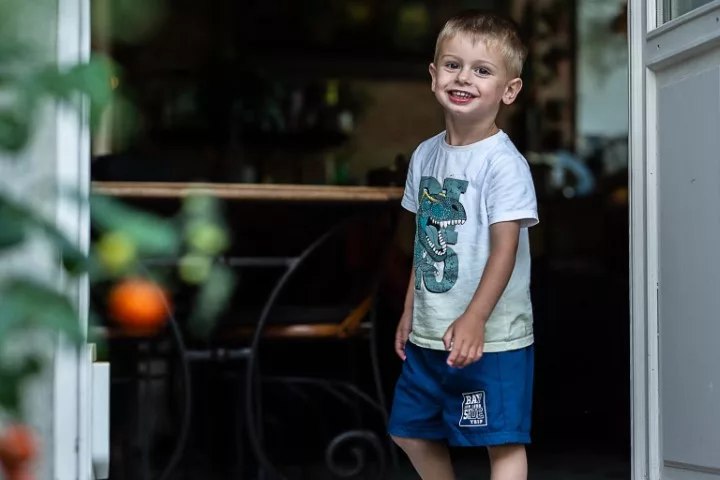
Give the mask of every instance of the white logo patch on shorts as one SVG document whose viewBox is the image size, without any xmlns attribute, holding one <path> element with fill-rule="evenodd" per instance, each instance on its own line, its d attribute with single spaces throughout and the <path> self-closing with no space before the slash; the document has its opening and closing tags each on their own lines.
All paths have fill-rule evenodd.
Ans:
<svg viewBox="0 0 720 480">
<path fill-rule="evenodd" d="M 488 421 L 486 407 L 486 395 L 485 391 L 475 391 L 477 392 L 463 393 L 462 412 L 461 418 L 459 424 L 460 427 L 488 427 Z"/>
</svg>

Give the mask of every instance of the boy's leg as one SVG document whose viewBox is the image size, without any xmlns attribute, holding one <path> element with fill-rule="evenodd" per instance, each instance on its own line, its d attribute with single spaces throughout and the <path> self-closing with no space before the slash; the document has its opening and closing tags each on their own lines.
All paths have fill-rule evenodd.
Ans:
<svg viewBox="0 0 720 480">
<path fill-rule="evenodd" d="M 407 455 L 421 478 L 425 480 L 455 480 L 448 450 L 444 443 L 446 430 L 442 414 L 443 407 L 442 378 L 447 367 L 445 363 L 447 353 L 425 349 L 408 342 L 405 348 L 406 357 L 401 375 L 397 383 L 388 428 L 389 433 L 395 442 Z"/>
<path fill-rule="evenodd" d="M 447 446 L 443 443 L 435 441 L 417 438 L 408 438 L 392 436 L 393 440 L 407 455 L 416 471 L 423 480 L 454 480 L 455 478 L 453 469 Z"/>
<path fill-rule="evenodd" d="M 527 480 L 527 469 L 525 445 L 530 443 L 534 357 L 534 346 L 517 350 L 485 354 L 479 361 L 464 368 L 451 371 L 446 378 L 446 397 L 444 413 L 445 424 L 449 430 L 448 439 L 450 444 L 458 446 L 487 447 L 491 461 L 492 480 Z"/>
<path fill-rule="evenodd" d="M 526 452 L 524 445 L 504 445 L 498 446 L 488 447 L 491 466 L 491 480 L 526 480 L 528 475 L 528 470 Z"/>
</svg>

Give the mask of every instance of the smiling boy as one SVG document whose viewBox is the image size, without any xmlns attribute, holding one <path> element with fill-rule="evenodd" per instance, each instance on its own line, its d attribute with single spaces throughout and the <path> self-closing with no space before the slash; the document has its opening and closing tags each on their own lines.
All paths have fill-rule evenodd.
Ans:
<svg viewBox="0 0 720 480">
<path fill-rule="evenodd" d="M 433 91 L 445 114 L 445 131 L 421 143 L 411 158 L 402 205 L 417 216 L 413 269 L 407 291 L 404 311 L 397 328 L 395 348 L 405 365 L 396 386 L 388 433 L 406 453 L 420 476 L 426 480 L 451 480 L 455 478 L 447 446 L 487 447 L 491 462 L 492 480 L 527 480 L 526 445 L 530 440 L 534 355 L 533 318 L 530 297 L 530 260 L 528 228 L 538 223 L 535 193 L 527 161 L 495 123 L 500 107 L 514 102 L 522 88 L 521 71 L 527 53 L 515 25 L 504 17 L 470 10 L 450 19 L 438 36 L 434 61 L 429 65 Z"/>
</svg>

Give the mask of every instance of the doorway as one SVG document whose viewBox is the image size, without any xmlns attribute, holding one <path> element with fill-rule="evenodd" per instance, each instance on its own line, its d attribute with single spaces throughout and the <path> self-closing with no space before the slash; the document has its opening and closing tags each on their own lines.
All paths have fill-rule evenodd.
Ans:
<svg viewBox="0 0 720 480">
<path fill-rule="evenodd" d="M 278 54 L 288 39 L 275 39 L 247 63 L 237 61 L 238 49 L 290 2 L 253 2 L 255 9 L 238 10 L 234 1 L 220 1 L 212 8 L 193 1 L 175 0 L 171 21 L 164 22 L 159 34 L 149 37 L 141 48 L 110 44 L 103 38 L 95 46 L 117 58 L 127 70 L 118 87 L 142 107 L 141 121 L 118 110 L 112 121 L 142 127 L 132 142 L 110 135 L 95 143 L 94 180 L 183 182 L 196 180 L 259 183 L 365 183 L 402 185 L 402 169 L 413 146 L 443 126 L 427 87 L 426 58 L 433 42 L 415 38 L 417 24 L 437 28 L 428 18 L 444 18 L 464 2 L 416 2 L 401 15 L 404 38 L 387 37 L 398 48 L 390 55 L 381 48 L 368 54 L 361 41 L 336 44 L 322 38 L 323 28 L 285 18 L 289 27 L 318 35 L 283 57 Z M 629 290 L 627 148 L 627 39 L 623 28 L 625 1 L 557 1 L 551 2 L 477 2 L 518 13 L 533 41 L 529 84 L 537 86 L 527 98 L 527 115 L 520 108 L 506 113 L 505 128 L 516 138 L 533 167 L 540 198 L 541 225 L 531 231 L 534 263 L 533 285 L 537 338 L 537 379 L 534 438 L 529 457 L 534 478 L 630 478 Z M 260 105 L 273 105 L 275 88 L 298 88 L 324 119 L 350 118 L 357 141 L 349 148 L 338 148 L 326 137 L 320 151 L 282 151 L 273 138 L 277 126 L 254 105 L 250 117 L 237 116 L 236 107 L 252 101 L 258 88 L 270 85 Z M 398 313 L 392 301 L 402 297 L 390 289 L 385 296 L 382 338 L 390 340 Z M 362 24 L 368 2 L 347 2 L 347 15 L 370 40 L 372 29 Z M 461 474 L 473 475 L 488 467 L 467 452 L 456 451 Z M 388 343 L 381 352 L 389 394 L 399 366 Z M 247 76 L 247 66 L 264 61 L 281 66 L 287 78 L 274 75 Z M 165 437 L 173 439 L 173 422 L 159 418 Z M 116 448 L 115 466 L 134 461 Z M 248 125 L 268 123 L 270 133 L 248 130 Z M 183 465 L 197 465 L 208 459 L 188 458 Z M 127 417 L 119 415 L 116 426 L 127 427 Z M 342 99 L 329 107 L 327 97 Z M 238 32 L 236 21 L 248 29 Z M 406 111 L 393 106 L 400 100 Z M 333 21 L 319 15 L 313 20 Z"/>
</svg>

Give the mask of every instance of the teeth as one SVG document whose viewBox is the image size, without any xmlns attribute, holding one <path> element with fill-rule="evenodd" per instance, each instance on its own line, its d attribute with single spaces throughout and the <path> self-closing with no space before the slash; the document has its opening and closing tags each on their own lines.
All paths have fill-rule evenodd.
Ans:
<svg viewBox="0 0 720 480">
<path fill-rule="evenodd" d="M 441 228 L 447 228 L 448 226 L 455 225 L 461 225 L 465 223 L 465 220 L 461 219 L 455 219 L 457 220 L 443 221 L 436 222 L 436 225 Z"/>
<path fill-rule="evenodd" d="M 454 91 L 451 93 L 455 96 L 463 98 L 470 98 L 471 96 L 471 95 L 465 92 L 458 91 Z"/>
</svg>

